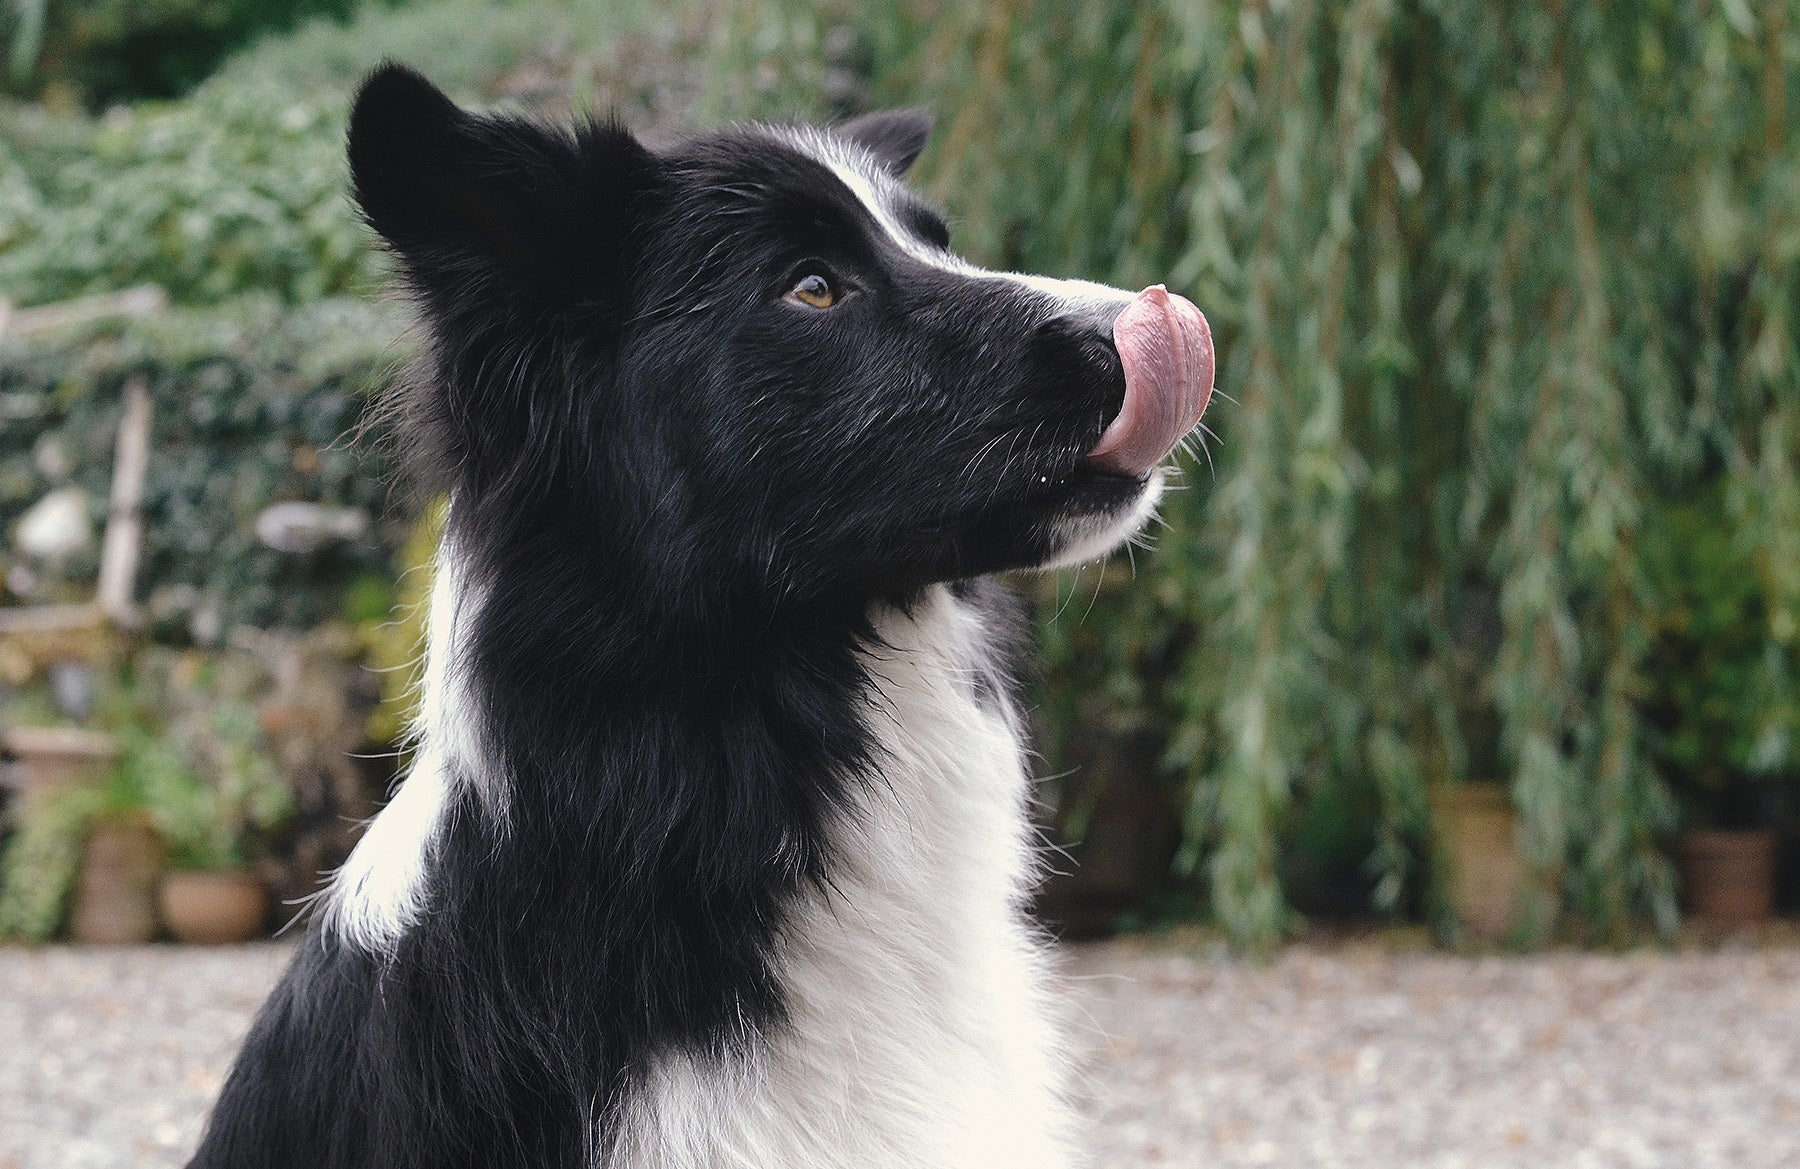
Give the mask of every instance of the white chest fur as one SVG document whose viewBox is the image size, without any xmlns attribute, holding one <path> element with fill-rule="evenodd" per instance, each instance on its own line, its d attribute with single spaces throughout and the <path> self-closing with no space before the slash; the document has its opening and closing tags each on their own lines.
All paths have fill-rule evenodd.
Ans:
<svg viewBox="0 0 1800 1169">
<path fill-rule="evenodd" d="M 941 588 L 909 615 L 891 614 L 878 627 L 886 646 L 869 654 L 879 698 L 869 723 L 886 754 L 879 779 L 860 792 L 855 814 L 837 828 L 833 890 L 802 905 L 784 938 L 780 968 L 792 1017 L 748 1059 L 728 1066 L 678 1055 L 654 1070 L 648 1091 L 632 1103 L 611 1165 L 631 1169 L 1050 1169 L 1068 1164 L 1061 1097 L 1062 1070 L 1044 987 L 1046 959 L 1018 911 L 1034 865 L 1025 815 L 1026 783 L 1020 747 L 1005 719 L 977 703 L 969 664 L 978 641 L 974 617 Z"/>
</svg>

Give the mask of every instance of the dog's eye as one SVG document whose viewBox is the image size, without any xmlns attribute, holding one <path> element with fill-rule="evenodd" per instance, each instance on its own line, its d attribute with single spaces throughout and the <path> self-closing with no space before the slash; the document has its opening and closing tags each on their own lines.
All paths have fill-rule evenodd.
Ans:
<svg viewBox="0 0 1800 1169">
<path fill-rule="evenodd" d="M 803 276 L 787 294 L 787 299 L 818 309 L 830 308 L 836 301 L 837 294 L 831 282 L 824 276 L 814 273 Z"/>
</svg>

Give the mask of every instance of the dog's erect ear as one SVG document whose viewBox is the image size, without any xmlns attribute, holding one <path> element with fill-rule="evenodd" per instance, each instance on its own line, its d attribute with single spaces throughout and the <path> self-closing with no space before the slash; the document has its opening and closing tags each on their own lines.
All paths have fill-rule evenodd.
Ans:
<svg viewBox="0 0 1800 1169">
<path fill-rule="evenodd" d="M 627 131 L 615 126 L 591 126 L 575 132 L 553 128 L 527 118 L 466 112 L 415 71 L 389 62 L 376 70 L 362 84 L 349 119 L 348 151 L 356 198 L 370 224 L 392 245 L 415 282 L 429 291 L 441 285 L 499 277 L 522 289 L 566 293 L 605 279 L 617 259 L 630 198 L 653 168 L 653 158 Z"/>
<path fill-rule="evenodd" d="M 857 117 L 836 127 L 836 132 L 863 146 L 895 176 L 903 175 L 913 164 L 923 151 L 932 129 L 932 118 L 928 111 L 920 107 L 874 112 Z"/>
</svg>

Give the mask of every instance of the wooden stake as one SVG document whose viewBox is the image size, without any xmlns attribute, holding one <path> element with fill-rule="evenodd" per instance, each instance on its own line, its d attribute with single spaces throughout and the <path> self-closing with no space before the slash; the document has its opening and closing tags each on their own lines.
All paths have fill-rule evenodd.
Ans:
<svg viewBox="0 0 1800 1169">
<path fill-rule="evenodd" d="M 136 573 L 141 551 L 143 521 L 141 507 L 152 420 L 152 400 L 143 374 L 134 375 L 126 382 L 124 408 L 118 431 L 107 522 L 103 538 L 97 593 L 98 606 L 114 623 L 127 628 L 135 626 L 137 614 L 134 598 Z"/>
</svg>

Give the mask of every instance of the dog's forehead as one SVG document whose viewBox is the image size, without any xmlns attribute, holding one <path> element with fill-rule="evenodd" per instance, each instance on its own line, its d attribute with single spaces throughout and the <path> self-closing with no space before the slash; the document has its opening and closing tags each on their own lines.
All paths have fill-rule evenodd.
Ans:
<svg viewBox="0 0 1800 1169">
<path fill-rule="evenodd" d="M 868 149 L 842 135 L 813 127 L 788 127 L 776 131 L 777 137 L 799 153 L 824 167 L 857 201 L 860 206 L 901 248 L 933 263 L 942 262 L 945 253 L 922 238 L 916 225 L 922 215 L 936 216 L 937 212 L 905 187 Z"/>
<path fill-rule="evenodd" d="M 734 129 L 709 141 L 693 177 L 699 180 L 698 196 L 743 204 L 761 204 L 775 199 L 787 203 L 811 203 L 823 210 L 838 210 L 871 227 L 890 244 L 919 260 L 960 272 L 969 267 L 927 238 L 927 225 L 943 223 L 938 211 L 898 180 L 862 145 L 829 129 L 807 126 L 749 126 Z"/>
<path fill-rule="evenodd" d="M 947 235 L 938 211 L 908 188 L 863 145 L 832 129 L 807 126 L 743 126 L 693 142 L 674 168 L 713 225 L 713 254 L 720 251 L 715 233 L 732 225 L 739 212 L 774 206 L 790 215 L 796 205 L 816 208 L 818 220 L 850 221 L 858 231 L 872 232 L 911 259 L 991 291 L 995 281 L 1029 292 L 1029 306 L 1040 315 L 1121 306 L 1133 297 L 1128 291 L 1087 281 L 984 269 L 951 252 L 941 242 Z"/>
</svg>

